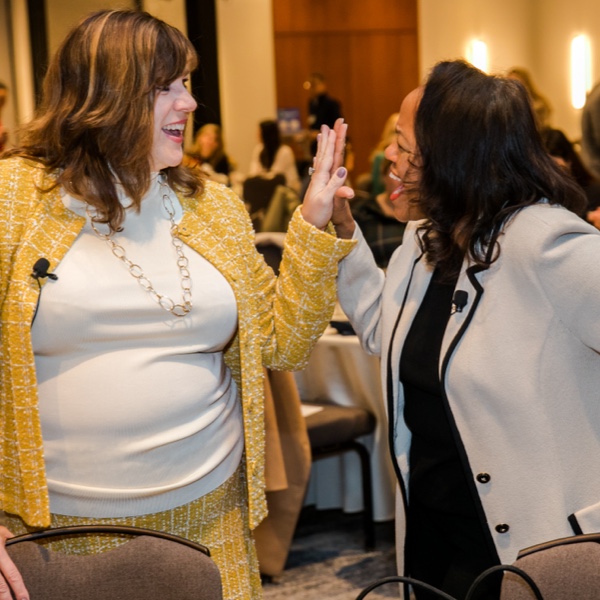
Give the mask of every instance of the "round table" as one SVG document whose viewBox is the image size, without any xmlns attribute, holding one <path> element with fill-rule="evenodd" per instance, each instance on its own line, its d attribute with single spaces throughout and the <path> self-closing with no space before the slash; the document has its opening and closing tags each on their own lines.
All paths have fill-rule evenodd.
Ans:
<svg viewBox="0 0 600 600">
<path fill-rule="evenodd" d="M 361 439 L 369 451 L 371 458 L 374 517 L 375 521 L 386 521 L 394 518 L 395 477 L 389 452 L 386 411 L 381 387 L 380 358 L 369 355 L 364 351 L 355 335 L 342 335 L 329 328 L 317 343 L 306 368 L 294 374 L 302 402 L 308 404 L 312 401 L 330 401 L 339 405 L 365 408 L 374 414 L 377 423 L 374 433 Z M 315 504 L 319 509 L 340 508 L 347 512 L 356 512 L 362 510 L 361 476 L 358 457 L 351 452 L 344 455 L 320 460 L 313 463 L 306 504 Z"/>
</svg>

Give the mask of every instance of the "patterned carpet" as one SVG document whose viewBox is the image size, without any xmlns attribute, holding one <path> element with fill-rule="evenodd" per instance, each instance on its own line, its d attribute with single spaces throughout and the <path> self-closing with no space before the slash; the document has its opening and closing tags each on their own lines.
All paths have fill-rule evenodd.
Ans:
<svg viewBox="0 0 600 600">
<path fill-rule="evenodd" d="M 308 506 L 302 513 L 284 573 L 273 582 L 264 582 L 264 600 L 354 600 L 361 590 L 377 579 L 395 574 L 395 561 L 393 523 L 378 523 L 375 551 L 365 552 L 361 515 L 347 515 L 339 511 L 317 511 Z M 397 584 L 388 584 L 375 590 L 368 595 L 368 600 L 398 598 Z"/>
</svg>

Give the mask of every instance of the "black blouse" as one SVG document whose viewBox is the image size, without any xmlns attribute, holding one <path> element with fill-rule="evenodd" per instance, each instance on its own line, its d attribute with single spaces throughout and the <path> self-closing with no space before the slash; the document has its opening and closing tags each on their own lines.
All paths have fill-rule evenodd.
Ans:
<svg viewBox="0 0 600 600">
<path fill-rule="evenodd" d="M 412 435 L 410 458 L 410 501 L 448 513 L 467 516 L 473 514 L 472 502 L 443 399 L 439 373 L 440 355 L 442 340 L 450 314 L 455 281 L 443 282 L 438 271 L 436 270 L 408 333 L 402 352 L 400 367 L 400 377 L 404 390 L 405 403 L 404 416 Z"/>
</svg>

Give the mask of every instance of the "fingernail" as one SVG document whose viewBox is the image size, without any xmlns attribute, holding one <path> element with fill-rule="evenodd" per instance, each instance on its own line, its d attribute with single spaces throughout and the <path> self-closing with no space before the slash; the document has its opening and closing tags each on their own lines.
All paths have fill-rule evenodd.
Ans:
<svg viewBox="0 0 600 600">
<path fill-rule="evenodd" d="M 345 167 L 340 167 L 337 171 L 337 176 L 341 178 L 345 178 L 347 174 L 347 171 Z"/>
</svg>

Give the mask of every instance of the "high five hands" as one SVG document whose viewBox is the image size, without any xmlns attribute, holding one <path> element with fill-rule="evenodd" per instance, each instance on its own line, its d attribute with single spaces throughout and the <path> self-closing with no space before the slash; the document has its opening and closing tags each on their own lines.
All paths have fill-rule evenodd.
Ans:
<svg viewBox="0 0 600 600">
<path fill-rule="evenodd" d="M 302 215 L 305 220 L 320 229 L 324 229 L 331 220 L 339 238 L 351 238 L 354 232 L 355 224 L 347 201 L 354 197 L 354 191 L 349 187 L 344 185 L 347 177 L 347 170 L 343 165 L 347 126 L 341 118 L 335 121 L 333 129 L 323 125 L 319 134 L 317 153 L 313 160 L 311 181 L 304 198 L 302 208 Z"/>
</svg>

